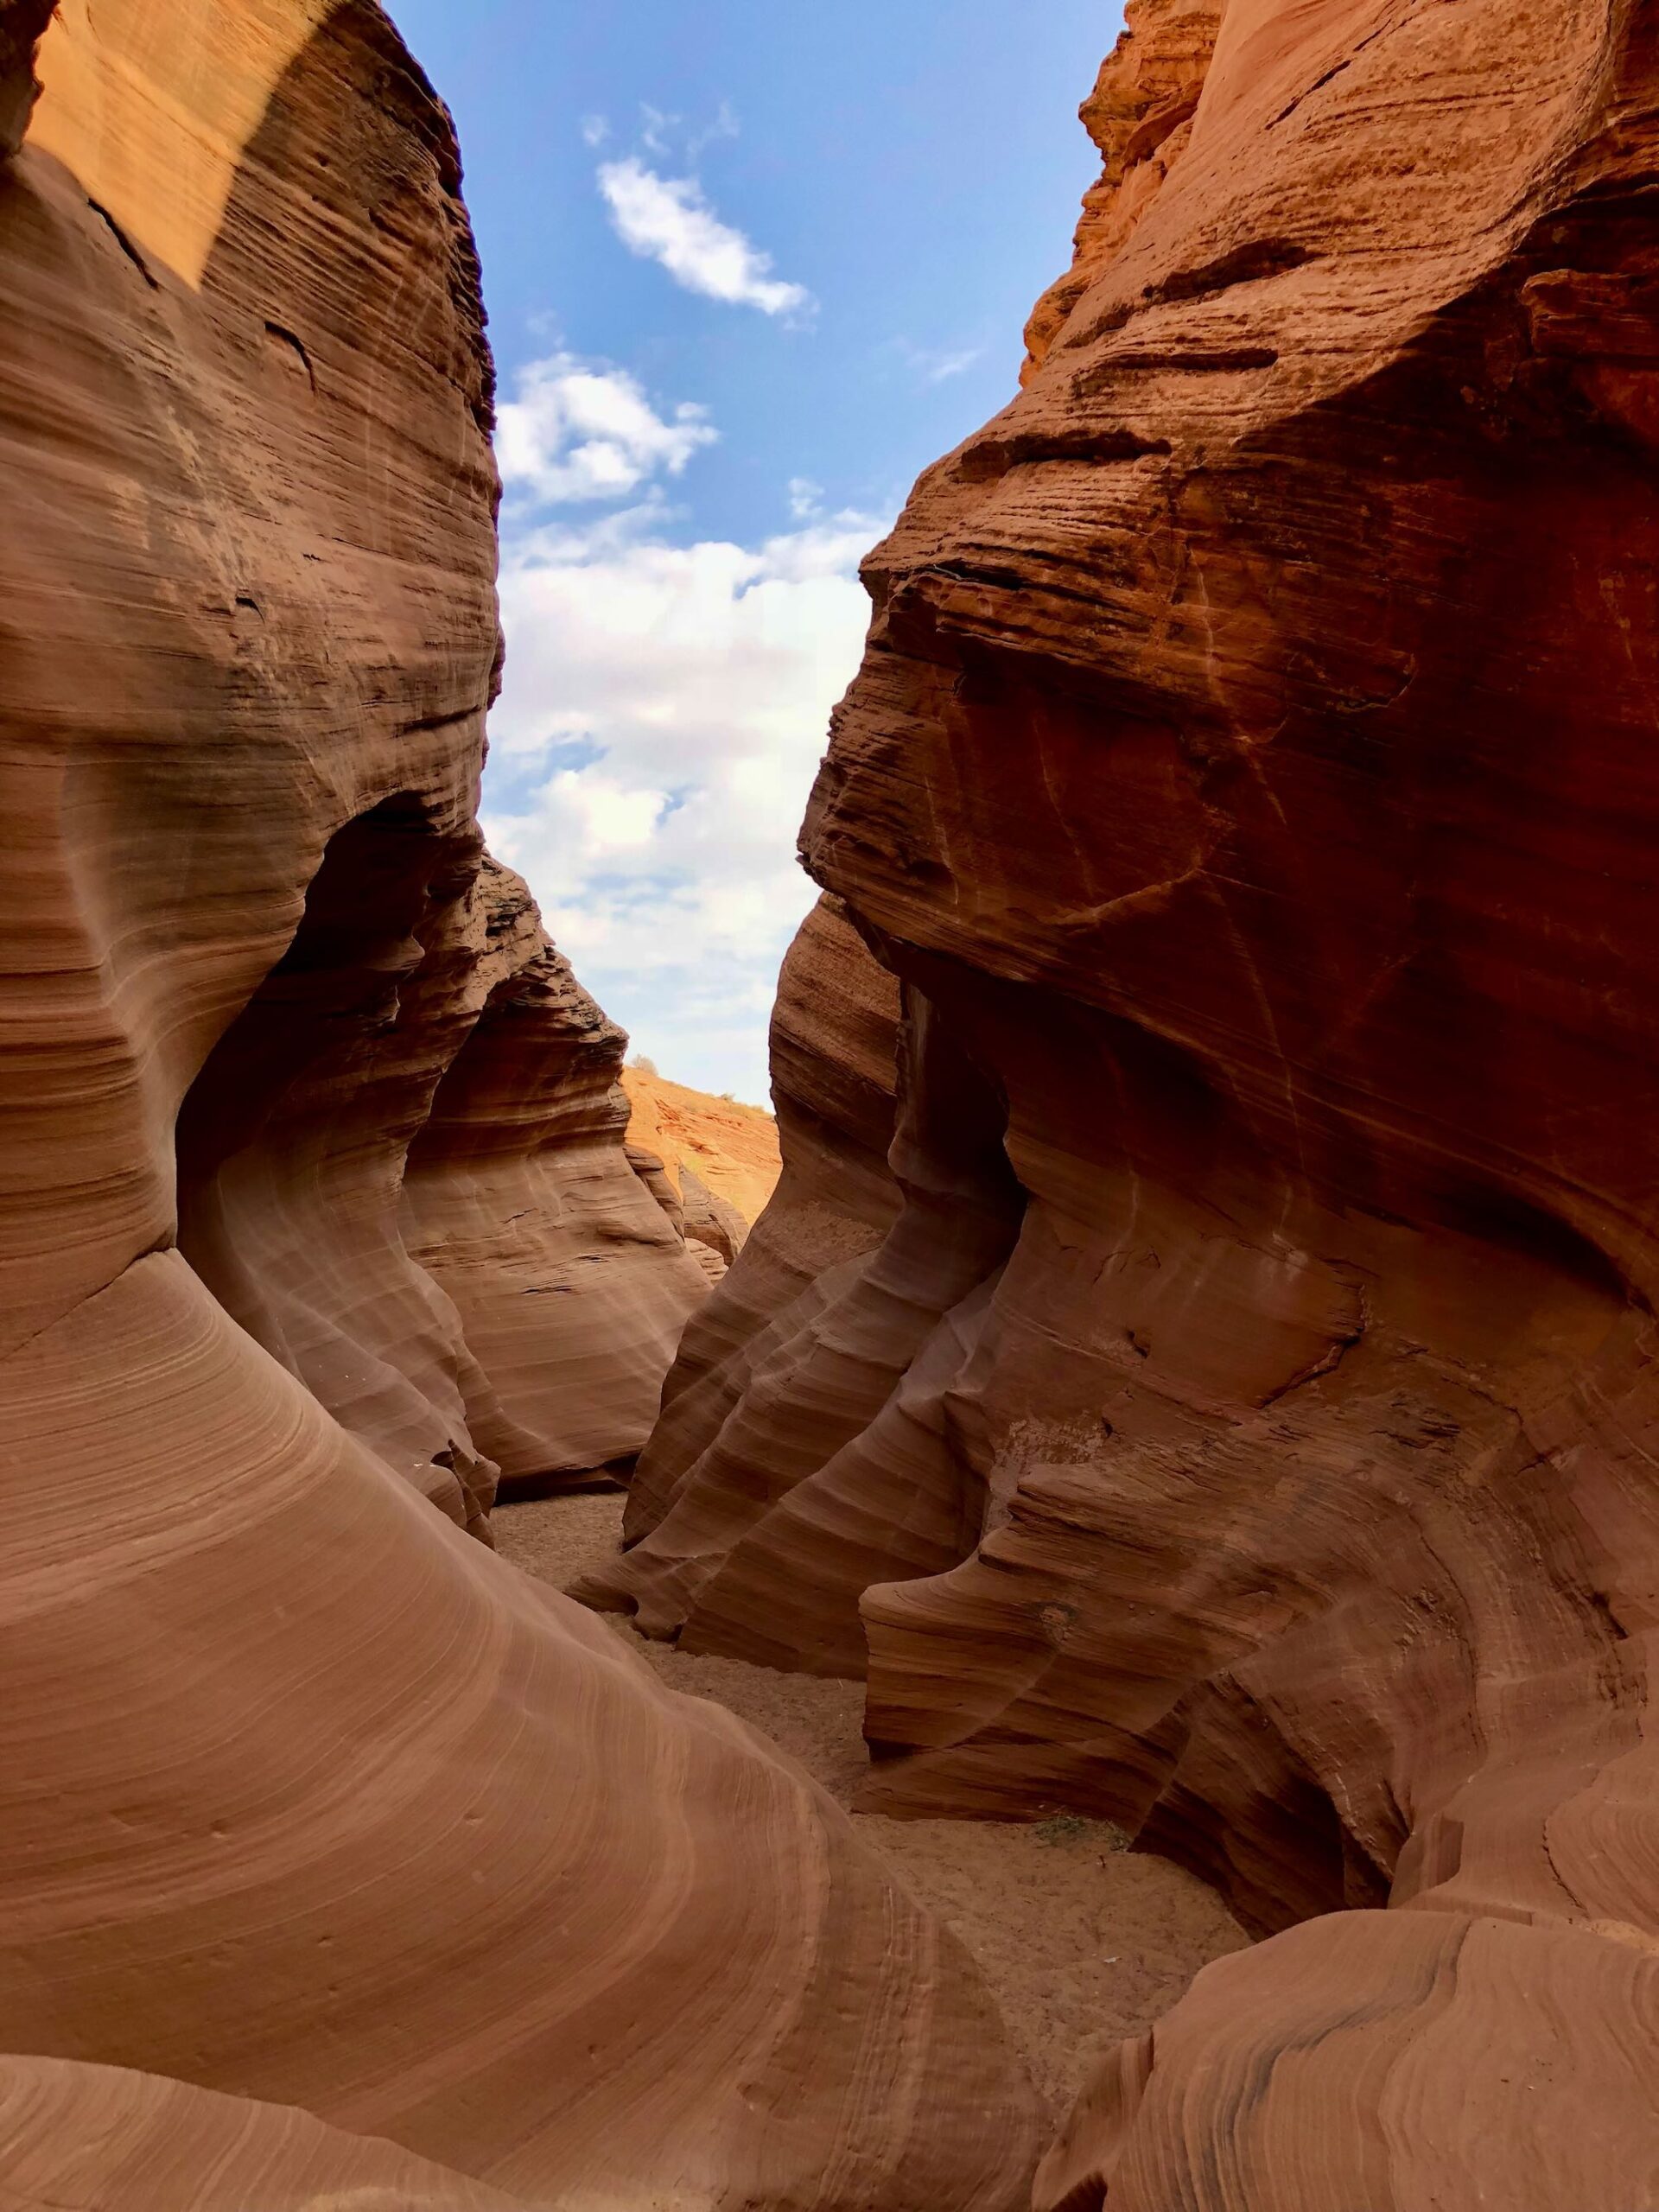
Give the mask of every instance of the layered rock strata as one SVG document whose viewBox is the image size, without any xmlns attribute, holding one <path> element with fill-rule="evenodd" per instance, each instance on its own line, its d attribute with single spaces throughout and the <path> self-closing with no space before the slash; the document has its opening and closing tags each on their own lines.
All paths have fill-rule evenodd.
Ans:
<svg viewBox="0 0 1659 2212">
<path fill-rule="evenodd" d="M 1659 1796 L 1648 1716 L 1659 1532 L 1653 1484 L 1659 1161 L 1647 1097 L 1659 1067 L 1654 726 L 1659 715 L 1659 128 L 1654 10 L 1534 0 L 1403 9 L 1230 0 L 1215 14 L 1139 13 L 1090 104 L 1107 159 L 1071 274 L 1039 309 L 1022 396 L 931 472 L 868 569 L 875 621 L 807 817 L 804 856 L 906 989 L 895 1225 L 842 1287 L 807 1386 L 790 1394 L 764 1363 L 722 1412 L 719 1441 L 640 1496 L 613 1593 L 661 1634 L 790 1666 L 868 1667 L 872 1808 L 1025 1817 L 1058 1805 L 1107 1816 L 1211 1876 L 1256 1930 L 1314 1923 L 1222 1967 L 1106 2082 L 1044 2186 L 1054 2208 L 1528 2203 L 1643 2202 L 1656 2161 Z M 674 1405 L 643 1464 L 680 1455 Z"/>
<path fill-rule="evenodd" d="M 469 998 L 482 1003 L 409 1147 L 398 1201 L 406 1248 L 452 1300 L 486 1389 L 467 1405 L 472 1433 L 508 1486 L 631 1462 L 656 1414 L 663 1380 L 686 1319 L 702 1296 L 703 1279 L 684 1232 L 641 1184 L 621 1143 L 629 1110 L 618 1079 L 626 1038 L 588 995 L 542 931 L 523 883 L 509 871 L 487 861 L 469 896 L 470 928 L 459 948 Z"/>
<path fill-rule="evenodd" d="M 525 2202 L 378 2141 L 346 2135 L 292 2107 L 263 2105 L 127 2069 L 38 2058 L 0 2056 L 0 2133 L 8 2212 L 319 2212 L 319 2208 L 351 2207 L 351 2212 L 527 2212 Z"/>
<path fill-rule="evenodd" d="M 689 1325 L 663 1392 L 663 1413 L 632 1482 L 624 1532 L 632 1547 L 612 1569 L 576 1586 L 587 1603 L 632 1612 L 647 1633 L 684 1632 L 688 1649 L 707 1631 L 715 1647 L 774 1663 L 814 1663 L 832 1673 L 848 1661 L 839 1646 L 811 1650 L 772 1634 L 772 1542 L 829 1558 L 829 1530 L 801 1521 L 812 1488 L 802 1481 L 879 1407 L 904 1364 L 886 1338 L 893 1311 L 863 1289 L 865 1277 L 898 1212 L 901 1195 L 885 1157 L 893 1142 L 899 998 L 895 984 L 867 952 L 838 900 L 824 897 L 809 917 L 784 964 L 772 1027 L 773 1090 L 785 1165 L 777 1192 L 728 1275 Z M 849 1669 L 861 1672 L 861 1642 Z"/>
<path fill-rule="evenodd" d="M 379 9 L 362 0 L 64 0 L 39 49 L 40 102 L 0 181 L 0 414 L 9 493 L 0 514 L 0 1488 L 8 1539 L 0 1562 L 0 2140 L 7 2187 L 47 2203 L 368 2203 L 1014 2208 L 1035 2163 L 1031 2101 L 966 1959 L 888 1880 L 817 1789 L 717 1709 L 669 1695 L 600 1624 L 473 1542 L 498 1459 L 526 1472 L 614 1448 L 604 1402 L 635 1393 L 704 1280 L 622 1149 L 621 1044 L 545 942 L 521 885 L 484 861 L 473 815 L 497 641 L 488 362 L 450 122 Z"/>
</svg>

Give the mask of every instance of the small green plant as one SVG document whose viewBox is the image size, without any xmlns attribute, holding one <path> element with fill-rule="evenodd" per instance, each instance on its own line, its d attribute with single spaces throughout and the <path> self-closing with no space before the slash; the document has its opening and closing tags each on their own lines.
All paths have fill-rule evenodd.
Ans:
<svg viewBox="0 0 1659 2212">
<path fill-rule="evenodd" d="M 1070 1812 L 1057 1814 L 1036 1824 L 1034 1833 L 1039 1841 L 1052 1847 L 1067 1847 L 1091 1842 L 1096 1849 L 1117 1852 L 1126 1847 L 1127 1839 L 1115 1825 Z"/>
</svg>

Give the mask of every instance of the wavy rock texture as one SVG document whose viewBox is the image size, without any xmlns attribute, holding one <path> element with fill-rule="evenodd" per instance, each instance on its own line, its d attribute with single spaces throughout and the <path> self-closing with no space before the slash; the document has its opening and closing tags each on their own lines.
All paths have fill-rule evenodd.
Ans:
<svg viewBox="0 0 1659 2212">
<path fill-rule="evenodd" d="M 526 2203 L 389 2145 L 330 2129 L 292 2107 L 261 2105 L 130 2070 L 39 2058 L 0 2056 L 0 2142 L 4 2156 L 3 2192 L 8 2212 L 527 2212 Z"/>
<path fill-rule="evenodd" d="M 487 1388 L 467 1408 L 475 1442 L 499 1467 L 502 1482 L 580 1474 L 633 1456 L 650 1428 L 679 1334 L 706 1284 L 679 1230 L 632 1170 L 621 1141 L 629 1109 L 617 1079 L 626 1039 L 587 995 L 543 932 L 524 886 L 512 873 L 488 861 L 470 896 L 472 924 L 455 962 L 468 1003 L 482 1007 L 446 1070 L 410 1147 L 399 1199 L 407 1249 L 452 1299 Z"/>
<path fill-rule="evenodd" d="M 610 1569 L 576 1586 L 587 1603 L 634 1613 L 647 1633 L 671 1633 L 686 1625 L 686 1649 L 696 1649 L 706 1621 L 719 1649 L 763 1660 L 803 1664 L 794 1645 L 768 1634 L 771 1570 L 765 1550 L 777 1538 L 798 1546 L 801 1477 L 862 1425 L 892 1389 L 904 1361 L 884 1340 L 892 1309 L 878 1303 L 865 1314 L 862 1281 L 898 1211 L 900 1195 L 884 1156 L 893 1142 L 898 988 L 867 951 L 838 900 L 824 897 L 809 917 L 784 964 L 772 1028 L 772 1074 L 785 1166 L 776 1194 L 725 1279 L 689 1325 L 663 1393 L 663 1413 L 632 1482 L 624 1533 L 633 1547 Z M 838 1646 L 804 1661 L 827 1672 L 847 1671 Z M 758 1577 L 759 1612 L 751 1618 L 745 1593 Z M 849 1671 L 861 1672 L 861 1643 Z"/>
<path fill-rule="evenodd" d="M 10 494 L 0 512 L 0 2046 L 41 2055 L 0 2075 L 7 2183 L 61 2203 L 361 2202 L 696 2208 L 1013 2207 L 1035 2161 L 1031 2101 L 967 1961 L 884 1876 L 817 1789 L 723 1713 L 669 1695 L 601 1624 L 472 1542 L 494 1470 L 613 1448 L 600 1400 L 634 1390 L 703 1280 L 623 1151 L 620 1043 L 542 937 L 521 885 L 483 861 L 473 812 L 496 652 L 488 365 L 450 124 L 380 10 L 361 0 L 67 0 L 43 40 L 30 135 L 0 175 L 0 400 Z M 453 2169 L 454 2183 L 271 2107 Z M 560 1361 L 582 1363 L 585 1408 L 559 1388 Z"/>
<path fill-rule="evenodd" d="M 137 29 L 66 8 L 41 53 L 46 91 L 8 198 L 7 411 L 19 426 L 6 548 L 11 876 L 0 1299 L 16 1342 L 156 1244 L 176 1239 L 226 1308 L 385 1460 L 479 1529 L 498 1452 L 512 1471 L 587 1466 L 638 1448 L 675 1335 L 702 1283 L 615 1155 L 594 1199 L 594 1147 L 569 1144 L 568 1100 L 516 1139 L 548 1181 L 569 1175 L 570 1222 L 554 1226 L 552 1192 L 509 1231 L 522 1192 L 500 1176 L 479 1203 L 538 1291 L 564 1281 L 582 1236 L 594 1312 L 566 1330 L 593 1411 L 583 1417 L 486 1321 L 486 1381 L 451 1302 L 410 1256 L 397 1222 L 404 1160 L 509 959 L 550 958 L 522 887 L 511 957 L 472 817 L 495 654 L 488 365 L 448 122 L 382 22 L 364 10 L 181 18 L 170 82 L 129 73 Z M 529 993 L 517 1020 L 524 1042 L 568 1061 L 569 1013 Z M 604 1122 L 623 1039 L 588 1056 L 595 1127 Z M 225 126 L 177 149 L 176 104 Z M 347 175 L 331 151 L 336 133 L 362 137 L 361 163 Z M 293 196 L 307 182 L 273 244 L 270 207 Z M 240 132 L 241 167 L 218 174 Z"/>
<path fill-rule="evenodd" d="M 1387 1903 L 1408 1913 L 1314 1925 L 1215 1970 L 1114 2086 L 1047 2202 L 1185 2207 L 1641 2202 L 1659 2129 L 1649 1960 L 1659 1927 L 1659 1784 L 1647 1711 L 1659 1559 L 1656 1075 L 1659 480 L 1659 51 L 1651 6 L 1501 0 L 1430 10 L 1229 0 L 1216 21 L 1147 8 L 1090 103 L 1108 160 L 1071 276 L 1039 310 L 1022 397 L 931 472 L 868 569 L 877 615 L 803 833 L 807 860 L 906 987 L 896 1221 L 791 1392 L 759 1363 L 702 1456 L 643 1494 L 615 1587 L 660 1634 L 792 1666 L 868 1666 L 872 1808 L 1025 1817 L 1057 1804 L 1107 1816 L 1211 1876 L 1256 1930 Z M 1351 2135 L 1306 2152 L 1330 2112 L 1356 2114 Z M 677 1454 L 677 1402 L 642 1465 Z M 1443 2072 L 1399 2055 L 1421 2023 Z"/>
</svg>

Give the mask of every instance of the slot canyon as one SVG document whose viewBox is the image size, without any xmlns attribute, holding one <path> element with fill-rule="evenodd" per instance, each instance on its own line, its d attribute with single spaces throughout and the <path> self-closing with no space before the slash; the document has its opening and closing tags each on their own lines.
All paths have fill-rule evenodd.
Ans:
<svg viewBox="0 0 1659 2212">
<path fill-rule="evenodd" d="M 1647 1721 L 1659 1587 L 1659 3 L 1637 0 L 1135 0 L 1081 114 L 1100 157 L 1067 270 L 1034 307 L 1018 396 L 923 477 L 863 570 L 872 621 L 800 831 L 818 899 L 784 963 L 771 1023 L 773 1119 L 636 1064 L 478 824 L 486 717 L 500 686 L 494 374 L 452 118 L 376 0 L 0 0 L 0 2205 L 49 2212 L 1649 2212 L 1659 2202 L 1659 1747 Z"/>
</svg>

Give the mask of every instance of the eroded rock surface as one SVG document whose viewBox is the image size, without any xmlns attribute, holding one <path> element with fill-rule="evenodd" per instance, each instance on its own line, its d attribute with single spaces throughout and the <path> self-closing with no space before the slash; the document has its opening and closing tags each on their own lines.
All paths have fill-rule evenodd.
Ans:
<svg viewBox="0 0 1659 2212">
<path fill-rule="evenodd" d="M 505 1482 L 571 1476 L 632 1459 L 655 1417 L 663 1381 L 685 1319 L 703 1295 L 703 1279 L 681 1232 L 633 1171 L 621 1141 L 629 1110 L 618 1079 L 626 1038 L 590 998 L 542 931 L 524 885 L 508 870 L 487 861 L 473 888 L 454 964 L 470 1004 L 481 1005 L 410 1145 L 399 1200 L 407 1248 L 453 1300 L 485 1387 L 467 1405 L 472 1433 Z"/>
<path fill-rule="evenodd" d="M 1659 1071 L 1659 790 L 1651 773 L 1659 697 L 1659 130 L 1654 10 L 1528 0 L 1406 8 L 1230 0 L 1215 13 L 1144 7 L 1089 104 L 1106 162 L 1070 275 L 1038 309 L 1022 396 L 931 473 L 868 569 L 876 617 L 803 833 L 807 862 L 905 987 L 895 1223 L 878 1249 L 853 1256 L 804 1357 L 756 1362 L 688 1456 L 689 1391 L 667 1408 L 608 1596 L 689 1645 L 801 1667 L 868 1668 L 872 1808 L 1027 1817 L 1059 1804 L 1110 1818 L 1210 1875 L 1256 1930 L 1313 1924 L 1215 1969 L 1082 2120 L 1046 2204 L 1205 2208 L 1642 2202 L 1659 2144 L 1651 1950 L 1659 1935 L 1659 1784 L 1647 1711 L 1656 1611 L 1659 1133 L 1646 1104 Z M 767 1245 L 764 1220 L 720 1294 L 734 1313 Z"/>
<path fill-rule="evenodd" d="M 822 1672 L 861 1671 L 862 1644 L 848 1658 L 846 1608 L 829 1619 L 836 1641 L 812 1643 L 823 1605 L 801 1617 L 798 1636 L 774 1634 L 772 1544 L 783 1541 L 809 1576 L 833 1549 L 827 1527 L 801 1521 L 815 1488 L 804 1481 L 878 1409 L 904 1368 L 903 1338 L 892 1338 L 893 1306 L 862 1287 L 901 1200 L 886 1156 L 893 1140 L 899 990 L 863 946 L 837 900 L 823 898 L 806 921 L 784 965 L 772 1029 L 772 1077 L 785 1166 L 776 1194 L 715 1294 L 691 1319 L 663 1392 L 663 1413 L 632 1482 L 625 1530 L 633 1547 L 610 1568 L 578 1584 L 588 1603 L 634 1612 L 647 1633 L 685 1630 L 689 1650 L 707 1629 L 719 1649 L 770 1663 L 810 1663 Z M 860 1559 L 856 1586 L 873 1579 Z"/>
<path fill-rule="evenodd" d="M 473 1542 L 499 1463 L 528 1474 L 613 1452 L 703 1278 L 622 1148 L 621 1042 L 544 939 L 521 885 L 484 861 L 473 813 L 496 656 L 489 369 L 450 122 L 379 9 L 362 0 L 66 0 L 42 39 L 29 134 L 0 172 L 0 408 L 8 465 L 0 537 L 0 1488 L 7 1538 L 0 1560 L 0 2049 L 39 2055 L 0 2065 L 0 2166 L 22 2202 L 303 2203 L 818 2208 L 1015 2207 L 1036 2158 L 1032 2102 L 967 1961 L 862 1851 L 842 1813 L 735 1720 L 665 1692 L 600 1624 Z M 0 45 L 6 101 L 29 56 Z"/>
</svg>

